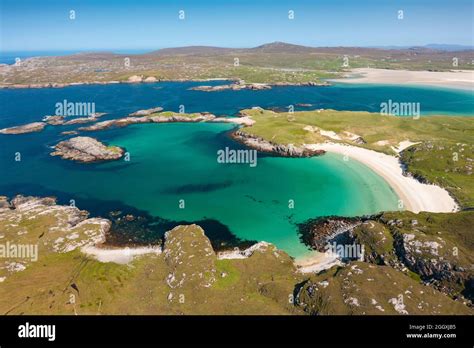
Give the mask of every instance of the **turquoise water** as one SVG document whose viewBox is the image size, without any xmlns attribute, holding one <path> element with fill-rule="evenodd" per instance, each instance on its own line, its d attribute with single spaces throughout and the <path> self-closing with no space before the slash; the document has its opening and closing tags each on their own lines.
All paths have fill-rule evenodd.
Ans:
<svg viewBox="0 0 474 348">
<path fill-rule="evenodd" d="M 84 165 L 50 157 L 51 146 L 69 137 L 58 134 L 67 127 L 47 127 L 43 132 L 14 136 L 0 135 L 0 166 L 2 174 L 0 193 L 12 196 L 19 193 L 34 195 L 56 195 L 63 204 L 74 198 L 78 207 L 91 211 L 95 215 L 105 216 L 112 210 L 132 211 L 136 214 L 146 214 L 173 222 L 210 222 L 208 229 L 216 228 L 217 234 L 223 228 L 243 240 L 264 240 L 275 244 L 295 257 L 303 256 L 309 251 L 298 239 L 296 224 L 310 218 L 329 215 L 358 215 L 396 209 L 398 198 L 385 181 L 369 169 L 355 161 L 343 161 L 342 156 L 331 154 L 313 158 L 280 158 L 259 154 L 256 168 L 245 164 L 219 164 L 216 159 L 218 150 L 227 147 L 236 149 L 243 148 L 231 140 L 227 134 L 234 126 L 227 124 L 147 124 L 91 133 L 100 140 L 124 147 L 131 155 L 130 162 L 121 161 Z M 0 124 L 9 125 L 40 120 L 57 101 L 96 101 L 96 111 L 106 111 L 111 113 L 108 117 L 122 116 L 134 110 L 160 105 L 172 110 L 175 104 L 187 105 L 187 111 L 209 111 L 218 114 L 235 114 L 239 108 L 256 105 L 282 107 L 297 95 L 301 96 L 297 102 L 314 102 L 325 93 L 326 103 L 337 104 L 337 100 L 345 100 L 345 104 L 364 106 L 365 87 L 360 87 L 361 101 L 357 101 L 354 87 L 301 88 L 301 94 L 296 87 L 273 89 L 274 94 L 246 91 L 219 94 L 188 91 L 189 87 L 197 83 L 163 83 L 150 85 L 89 86 L 58 89 L 0 91 Z M 407 93 L 413 98 L 429 98 L 433 110 L 439 111 L 446 107 L 446 101 L 459 100 L 451 110 L 460 112 L 472 106 L 472 100 L 461 94 L 442 92 L 447 99 L 428 97 L 438 91 L 401 88 L 400 95 Z M 21 162 L 14 162 L 15 153 L 21 153 Z M 184 200 L 184 210 L 179 207 L 179 200 Z M 378 89 L 370 89 L 370 93 L 376 94 Z M 290 199 L 294 204 L 294 208 L 289 207 Z"/>
</svg>

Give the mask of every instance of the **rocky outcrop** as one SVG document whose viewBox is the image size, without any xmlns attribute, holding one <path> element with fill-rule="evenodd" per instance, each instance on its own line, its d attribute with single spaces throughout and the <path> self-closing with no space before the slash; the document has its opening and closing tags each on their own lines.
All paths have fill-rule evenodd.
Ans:
<svg viewBox="0 0 474 348">
<path fill-rule="evenodd" d="M 323 154 L 326 152 L 323 150 L 312 150 L 304 147 L 300 147 L 289 144 L 288 145 L 276 144 L 259 137 L 254 136 L 245 132 L 239 131 L 234 132 L 230 135 L 233 139 L 249 147 L 265 153 L 271 153 L 279 156 L 286 157 L 307 157 L 318 156 Z"/>
<path fill-rule="evenodd" d="M 0 132 L 2 134 L 22 134 L 36 132 L 42 131 L 46 125 L 46 123 L 44 122 L 33 122 L 35 123 L 31 123 L 19 126 L 1 129 Z"/>
<path fill-rule="evenodd" d="M 326 251 L 327 246 L 329 242 L 338 236 L 344 233 L 351 233 L 353 229 L 361 224 L 362 222 L 361 218 L 331 217 L 324 217 L 320 218 L 312 219 L 298 225 L 300 237 L 303 243 L 315 250 L 322 252 Z"/>
<path fill-rule="evenodd" d="M 429 315 L 448 314 L 472 314 L 472 310 L 459 301 L 454 301 L 436 290 L 426 286 L 398 271 L 391 267 L 375 265 L 363 262 L 351 262 L 344 267 L 336 266 L 297 285 L 295 299 L 295 305 L 311 315 L 390 315 L 425 314 Z"/>
<path fill-rule="evenodd" d="M 271 89 L 271 86 L 269 84 L 259 83 L 252 83 L 248 84 L 243 81 L 239 81 L 231 84 L 212 86 L 208 86 L 208 85 L 189 88 L 191 90 L 210 92 L 228 90 L 246 90 L 244 89 L 251 90 L 262 90 Z"/>
<path fill-rule="evenodd" d="M 50 253 L 66 253 L 87 245 L 95 245 L 105 242 L 105 236 L 111 225 L 108 220 L 97 218 L 88 218 L 89 213 L 69 205 L 57 205 L 54 197 L 35 197 L 18 195 L 10 201 L 5 197 L 0 197 L 0 244 L 8 243 L 9 255 L 3 255 L 0 259 L 0 282 L 14 273 L 22 271 L 33 265 Z M 18 254 L 20 245 L 24 254 Z"/>
<path fill-rule="evenodd" d="M 54 115 L 54 116 L 47 115 L 41 120 L 44 122 L 45 122 L 50 125 L 60 125 L 64 124 L 65 116 L 58 116 Z"/>
<path fill-rule="evenodd" d="M 212 86 L 207 85 L 188 88 L 191 90 L 210 92 L 220 91 L 227 90 L 267 90 L 272 88 L 272 86 L 330 86 L 330 83 L 326 82 L 312 82 L 314 81 L 297 83 L 289 82 L 263 83 L 247 83 L 243 80 L 239 80 L 234 83 L 222 85 Z"/>
<path fill-rule="evenodd" d="M 80 136 L 82 137 L 76 137 L 59 143 L 54 147 L 55 151 L 50 154 L 53 156 L 59 156 L 64 159 L 72 160 L 85 163 L 120 159 L 124 155 L 124 150 L 115 146 L 107 146 L 93 138 Z"/>
<path fill-rule="evenodd" d="M 128 115 L 131 116 L 147 116 L 161 111 L 164 109 L 161 107 L 156 107 L 155 108 L 145 109 L 143 110 L 139 110 Z"/>
<path fill-rule="evenodd" d="M 129 77 L 128 76 L 127 82 L 132 83 L 138 83 L 143 81 L 143 76 L 133 75 Z"/>
<path fill-rule="evenodd" d="M 328 82 L 326 81 L 320 82 L 310 81 L 308 82 L 302 82 L 298 83 L 288 82 L 277 82 L 272 84 L 272 85 L 277 86 L 302 86 L 321 87 L 329 86 L 332 85 Z"/>
<path fill-rule="evenodd" d="M 44 117 L 42 121 L 47 123 L 47 124 L 56 126 L 59 125 L 70 125 L 87 123 L 96 121 L 96 120 L 104 115 L 106 115 L 106 113 L 93 113 L 86 117 L 81 117 L 73 118 L 68 121 L 66 121 L 66 116 L 58 115 L 48 115 Z"/>
<path fill-rule="evenodd" d="M 155 77 L 151 76 L 144 78 L 146 77 L 135 75 L 131 75 L 127 80 L 127 82 L 132 83 L 141 83 L 139 82 L 150 83 L 156 82 L 159 80 Z"/>
<path fill-rule="evenodd" d="M 216 256 L 209 239 L 205 236 L 204 231 L 199 225 L 186 225 L 184 226 L 178 226 L 165 234 L 164 255 L 166 263 L 170 271 L 165 281 L 171 289 L 181 288 L 187 286 L 210 287 L 216 280 Z M 172 300 L 173 292 L 167 299 Z"/>
<path fill-rule="evenodd" d="M 148 78 L 147 76 L 144 80 L 143 78 L 143 82 L 148 83 L 158 82 L 157 81 L 159 80 L 156 77 L 150 76 Z"/>
<path fill-rule="evenodd" d="M 400 233 L 395 226 L 394 231 L 395 249 L 398 256 L 403 263 L 412 271 L 418 274 L 422 280 L 429 283 L 439 290 L 455 298 L 459 295 L 460 288 L 464 288 L 463 295 L 470 300 L 474 300 L 474 267 L 470 264 L 463 263 L 462 259 L 459 255 L 458 247 L 446 238 L 430 236 L 426 235 L 415 230 L 411 233 Z"/>
<path fill-rule="evenodd" d="M 146 116 L 138 116 L 138 115 L 117 119 L 99 122 L 90 126 L 78 128 L 82 131 L 97 131 L 115 127 L 124 127 L 131 124 L 154 123 L 162 123 L 185 122 L 206 122 L 213 121 L 216 117 L 212 114 L 206 112 L 190 114 L 185 114 L 170 112 L 164 112 L 162 113 L 151 113 Z M 142 110 L 141 111 L 147 112 L 150 110 Z"/>
</svg>

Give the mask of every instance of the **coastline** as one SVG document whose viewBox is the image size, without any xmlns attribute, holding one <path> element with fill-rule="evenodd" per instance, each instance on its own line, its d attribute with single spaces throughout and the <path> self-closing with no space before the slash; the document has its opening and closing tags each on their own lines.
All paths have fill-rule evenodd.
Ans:
<svg viewBox="0 0 474 348">
<path fill-rule="evenodd" d="M 52 82 L 25 84 L 19 84 L 15 83 L 7 84 L 0 84 L 0 89 L 29 89 L 52 88 L 61 88 L 73 86 L 90 85 L 128 84 L 147 84 L 161 82 L 203 82 L 226 81 L 230 83 L 226 85 L 208 86 L 198 86 L 190 88 L 190 90 L 203 91 L 208 92 L 226 90 L 240 90 L 244 89 L 255 90 L 270 89 L 274 87 L 299 86 L 324 87 L 332 85 L 331 83 L 326 81 L 320 82 L 284 82 L 262 83 L 246 83 L 234 78 L 230 78 L 182 79 L 158 79 L 153 77 L 143 78 L 142 77 L 135 79 L 133 76 L 127 80 L 91 81 L 65 82 L 64 83 Z"/>
<path fill-rule="evenodd" d="M 310 255 L 307 255 L 299 258 L 295 258 L 294 263 L 300 273 L 318 273 L 325 270 L 337 265 L 338 266 L 342 265 L 342 262 L 338 259 L 337 255 L 332 255 L 329 253 L 314 251 L 312 251 Z"/>
<path fill-rule="evenodd" d="M 349 71 L 344 78 L 338 79 L 330 79 L 327 81 L 348 84 L 377 84 L 400 85 L 408 85 L 423 86 L 440 87 L 452 89 L 456 89 L 470 91 L 474 91 L 474 71 L 468 70 L 455 70 L 446 72 L 430 71 L 421 71 L 399 70 L 386 69 L 364 68 L 356 68 Z"/>
<path fill-rule="evenodd" d="M 423 211 L 443 213 L 455 212 L 459 210 L 459 206 L 446 190 L 436 185 L 431 185 L 422 183 L 412 177 L 404 175 L 402 167 L 399 161 L 396 157 L 359 147 L 334 143 L 323 143 L 319 144 L 307 144 L 306 147 L 312 150 L 322 150 L 346 156 L 360 162 L 370 168 L 387 181 L 389 185 L 399 197 L 403 204 L 403 209 L 417 213 Z"/>
</svg>

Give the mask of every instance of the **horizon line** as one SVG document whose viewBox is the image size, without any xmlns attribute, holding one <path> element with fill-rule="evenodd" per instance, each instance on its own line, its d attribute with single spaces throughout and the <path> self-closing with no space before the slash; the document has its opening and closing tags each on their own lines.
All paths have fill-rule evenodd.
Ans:
<svg viewBox="0 0 474 348">
<path fill-rule="evenodd" d="M 391 49 L 395 49 L 418 48 L 416 47 L 426 48 L 430 46 L 441 46 L 462 47 L 472 49 L 474 49 L 474 45 L 451 43 L 430 43 L 414 45 L 365 45 L 358 46 L 358 45 L 351 46 L 345 45 L 328 45 L 316 46 L 300 44 L 295 44 L 290 42 L 276 41 L 259 44 L 255 46 L 224 46 L 204 44 L 196 44 L 172 46 L 152 47 L 134 48 L 130 47 L 112 48 L 66 48 L 62 49 L 58 48 L 48 48 L 26 49 L 2 49 L 0 53 L 29 52 L 53 52 L 70 51 L 93 52 L 110 52 L 118 50 L 139 51 L 154 51 L 164 49 L 196 47 L 222 48 L 237 49 L 247 49 L 256 48 L 267 45 L 276 44 L 283 44 L 311 48 L 370 48 Z"/>
</svg>

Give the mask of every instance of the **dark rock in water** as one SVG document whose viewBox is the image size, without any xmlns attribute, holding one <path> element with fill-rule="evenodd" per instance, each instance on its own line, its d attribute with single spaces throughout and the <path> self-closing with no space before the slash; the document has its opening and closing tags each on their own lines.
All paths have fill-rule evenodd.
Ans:
<svg viewBox="0 0 474 348">
<path fill-rule="evenodd" d="M 153 217 L 147 214 L 141 215 L 135 215 L 114 211 L 108 214 L 111 221 L 112 225 L 106 237 L 106 244 L 112 246 L 138 246 L 162 244 L 166 232 L 179 225 L 197 224 L 203 228 L 207 237 L 210 239 L 212 246 L 215 251 L 231 250 L 236 247 L 241 248 L 246 248 L 258 242 L 256 241 L 246 240 L 242 240 L 235 236 L 226 226 L 215 220 L 209 219 L 189 222 L 185 221 L 174 221 L 157 217 Z"/>
<path fill-rule="evenodd" d="M 327 246 L 329 242 L 333 241 L 339 244 L 343 244 L 349 241 L 341 240 L 338 242 L 337 237 L 344 233 L 352 231 L 355 227 L 361 224 L 363 220 L 357 217 L 353 218 L 339 217 L 320 217 L 322 218 L 311 219 L 301 224 L 297 225 L 299 230 L 300 240 L 306 245 L 317 251 L 322 252 L 326 251 Z"/>
<path fill-rule="evenodd" d="M 76 131 L 65 131 L 60 133 L 62 134 L 60 135 L 76 135 L 79 133 Z"/>
</svg>

